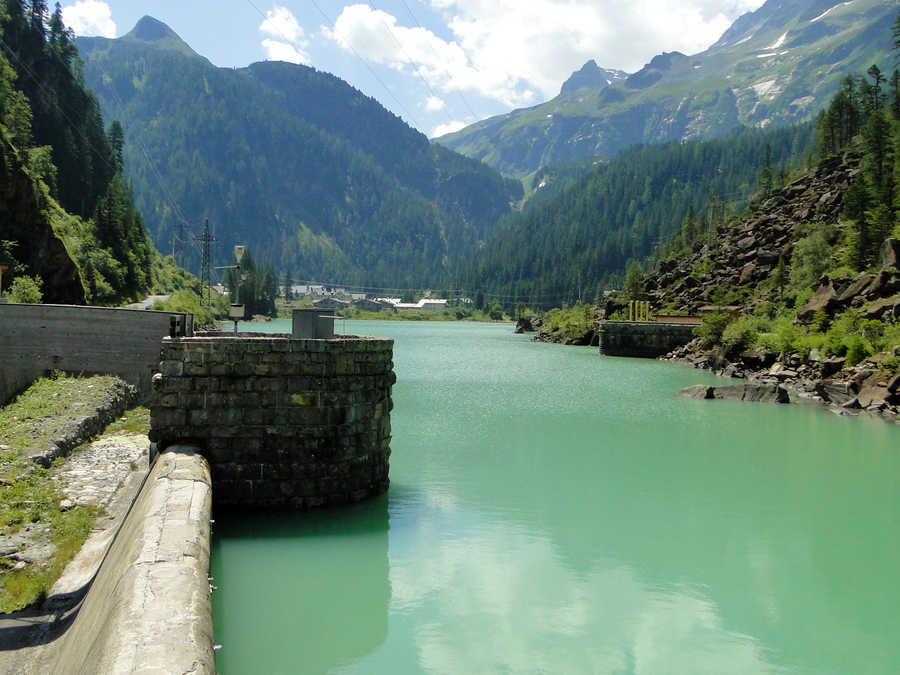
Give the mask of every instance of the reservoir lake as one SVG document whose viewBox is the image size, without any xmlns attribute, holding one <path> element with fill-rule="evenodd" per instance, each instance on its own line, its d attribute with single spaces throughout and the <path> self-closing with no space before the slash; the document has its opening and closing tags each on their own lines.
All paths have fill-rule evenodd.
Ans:
<svg viewBox="0 0 900 675">
<path fill-rule="evenodd" d="M 391 490 L 381 497 L 350 507 L 301 513 L 215 513 L 211 572 L 219 673 L 606 673 L 615 674 L 704 673 L 898 673 L 900 664 L 900 427 L 869 419 L 843 419 L 815 405 L 756 404 L 676 398 L 680 387 L 724 380 L 686 367 L 647 360 L 601 357 L 596 349 L 534 343 L 507 324 L 337 321 L 336 332 L 394 337 Z M 289 319 L 263 324 L 241 324 L 242 331 L 291 332 Z"/>
</svg>

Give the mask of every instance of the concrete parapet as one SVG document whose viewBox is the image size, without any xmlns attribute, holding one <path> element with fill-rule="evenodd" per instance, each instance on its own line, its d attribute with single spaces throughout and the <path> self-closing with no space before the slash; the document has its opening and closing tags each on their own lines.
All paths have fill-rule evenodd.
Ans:
<svg viewBox="0 0 900 675">
<path fill-rule="evenodd" d="M 192 329 L 192 314 L 95 307 L 56 305 L 1 304 L 0 309 L 0 403 L 4 402 L 47 372 L 54 369 L 77 374 L 114 374 L 136 387 L 139 400 L 146 401 L 150 393 L 151 378 L 157 367 L 160 339 L 170 333 L 172 319 L 176 322 L 175 330 L 179 334 L 191 335 Z"/>
<path fill-rule="evenodd" d="M 154 378 L 150 437 L 161 449 L 172 443 L 190 442 L 201 447 L 210 463 L 216 504 L 261 507 L 305 508 L 354 502 L 386 491 L 389 479 L 391 389 L 396 377 L 393 372 L 393 339 L 341 335 L 330 339 L 293 339 L 287 335 L 257 334 L 218 334 L 163 340 L 159 372 Z"/>
<path fill-rule="evenodd" d="M 693 325 L 681 323 L 610 321 L 599 321 L 598 327 L 599 345 L 600 353 L 604 355 L 653 358 L 663 355 L 678 347 L 688 343 L 693 337 Z"/>
<path fill-rule="evenodd" d="M 171 447 L 159 456 L 88 592 L 70 628 L 63 634 L 51 673 L 215 673 L 209 581 L 211 493 L 209 467 L 195 447 Z"/>
</svg>

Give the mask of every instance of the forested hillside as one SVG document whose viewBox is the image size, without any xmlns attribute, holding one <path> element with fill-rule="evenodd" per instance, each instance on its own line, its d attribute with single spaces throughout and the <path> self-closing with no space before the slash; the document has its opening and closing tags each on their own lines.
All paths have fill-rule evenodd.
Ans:
<svg viewBox="0 0 900 675">
<path fill-rule="evenodd" d="M 71 33 L 63 26 L 59 5 L 51 16 L 44 1 L 0 0 L 0 171 L 3 179 L 0 183 L 0 263 L 10 268 L 3 280 L 7 287 L 17 277 L 28 277 L 33 285 L 42 286 L 44 301 L 107 304 L 141 296 L 151 287 L 156 253 L 145 232 L 122 171 L 122 129 L 114 123 L 106 133 L 96 100 L 77 78 L 78 58 Z"/>
<path fill-rule="evenodd" d="M 521 186 L 477 162 L 433 144 L 374 101 L 333 76 L 302 66 L 281 62 L 262 62 L 238 70 L 217 68 L 190 50 L 167 26 L 147 16 L 128 34 L 120 39 L 80 38 L 77 42 L 85 61 L 85 78 L 100 99 L 104 113 L 122 121 L 126 141 L 125 164 L 134 181 L 136 199 L 156 243 L 163 251 L 175 250 L 178 261 L 196 270 L 201 259 L 189 238 L 207 216 L 221 246 L 213 251 L 214 263 L 225 264 L 235 243 L 249 244 L 255 256 L 296 279 L 315 279 L 397 286 L 435 284 L 455 262 L 468 256 L 521 194 Z"/>
<path fill-rule="evenodd" d="M 535 309 L 593 300 L 598 286 L 609 288 L 619 286 L 627 264 L 681 246 L 681 239 L 671 243 L 686 222 L 689 237 L 718 225 L 757 190 L 759 173 L 766 169 L 774 182 L 782 181 L 790 166 L 800 164 L 814 146 L 814 129 L 812 123 L 779 129 L 741 129 L 721 139 L 633 147 L 580 178 L 574 178 L 583 167 L 579 165 L 538 177 L 567 186 L 560 194 L 541 200 L 541 187 L 532 199 L 537 205 L 507 219 L 472 262 L 462 267 L 456 282 L 463 288 L 478 288 L 510 305 L 522 300 Z"/>
</svg>

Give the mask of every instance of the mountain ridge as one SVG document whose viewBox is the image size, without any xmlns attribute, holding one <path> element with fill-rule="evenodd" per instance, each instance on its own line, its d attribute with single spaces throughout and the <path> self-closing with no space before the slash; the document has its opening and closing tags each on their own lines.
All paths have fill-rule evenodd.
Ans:
<svg viewBox="0 0 900 675">
<path fill-rule="evenodd" d="M 139 39 L 133 39 L 78 38 L 86 80 L 99 98 L 105 117 L 122 121 L 127 142 L 125 159 L 133 177 L 136 198 L 157 246 L 180 254 L 188 267 L 199 268 L 199 254 L 185 245 L 178 250 L 185 224 L 210 219 L 220 240 L 249 244 L 256 260 L 265 260 L 299 278 L 339 278 L 351 283 L 395 284 L 437 280 L 457 257 L 466 255 L 521 195 L 521 187 L 478 162 L 434 144 L 380 104 L 334 76 L 306 66 L 274 61 L 259 62 L 240 69 L 218 68 L 206 61 Z M 169 47 L 177 36 L 166 25 L 141 19 Z"/>
<path fill-rule="evenodd" d="M 757 10 L 740 16 L 715 44 L 695 55 L 659 54 L 626 80 L 601 88 L 584 88 L 564 93 L 543 104 L 485 120 L 434 140 L 466 155 L 480 159 L 507 175 L 522 178 L 545 166 L 587 156 L 609 157 L 631 144 L 718 137 L 738 124 L 765 126 L 806 120 L 827 104 L 846 72 L 863 72 L 874 62 L 889 63 L 890 27 L 898 8 L 891 0 L 854 0 L 850 3 L 816 0 L 769 0 Z"/>
</svg>

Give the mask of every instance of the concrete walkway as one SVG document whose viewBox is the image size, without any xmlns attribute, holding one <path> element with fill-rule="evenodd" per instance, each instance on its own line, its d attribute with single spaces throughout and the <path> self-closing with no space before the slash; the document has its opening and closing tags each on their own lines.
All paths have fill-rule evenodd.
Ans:
<svg viewBox="0 0 900 675">
<path fill-rule="evenodd" d="M 73 471 L 81 476 L 72 480 L 70 499 L 102 499 L 108 512 L 52 590 L 41 610 L 8 615 L 0 624 L 0 673 L 214 673 L 213 636 L 208 576 L 211 503 L 209 466 L 193 447 L 173 447 L 158 457 L 148 476 L 145 464 L 133 471 L 127 463 L 128 476 L 113 489 L 102 489 L 90 476 L 100 476 L 101 455 L 111 450 L 110 444 L 102 445 L 73 465 Z"/>
</svg>

